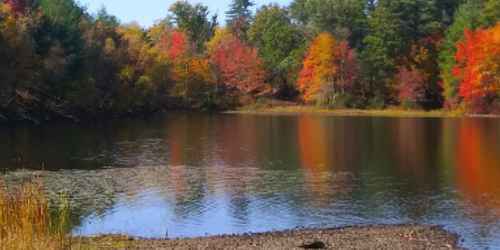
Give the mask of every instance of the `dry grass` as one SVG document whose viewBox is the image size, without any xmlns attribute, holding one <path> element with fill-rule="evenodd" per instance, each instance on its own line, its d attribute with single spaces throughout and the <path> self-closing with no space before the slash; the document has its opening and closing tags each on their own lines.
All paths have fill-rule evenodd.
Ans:
<svg viewBox="0 0 500 250">
<path fill-rule="evenodd" d="M 381 110 L 371 110 L 349 109 L 330 109 L 312 106 L 277 106 L 272 108 L 267 107 L 261 108 L 246 107 L 238 111 L 230 112 L 228 113 L 255 114 L 306 114 L 310 113 L 314 114 L 338 116 L 366 116 L 389 117 L 409 117 L 426 118 L 449 117 L 462 117 L 467 116 L 461 111 L 447 111 L 441 110 L 429 111 L 409 110 L 398 108 L 392 108 Z"/>
<path fill-rule="evenodd" d="M 5 187 L 0 189 L 0 249 L 13 250 L 43 249 L 52 250 L 69 248 L 69 238 L 67 236 L 69 221 L 69 207 L 67 202 L 63 202 L 61 208 L 56 212 L 51 212 L 47 199 L 45 197 L 40 184 L 36 182 L 26 184 L 21 187 L 14 190 L 9 190 Z"/>
</svg>

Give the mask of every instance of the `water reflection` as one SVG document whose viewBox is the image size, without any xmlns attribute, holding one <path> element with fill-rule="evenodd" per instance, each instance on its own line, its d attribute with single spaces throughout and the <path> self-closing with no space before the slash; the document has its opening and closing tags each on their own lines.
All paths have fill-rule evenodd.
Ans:
<svg viewBox="0 0 500 250">
<path fill-rule="evenodd" d="M 150 120 L 119 121 L 93 126 L 61 124 L 53 127 L 0 129 L 0 164 L 11 167 L 2 177 L 12 186 L 35 173 L 45 180 L 47 191 L 56 203 L 58 193 L 65 190 L 71 194 L 75 218 L 75 234 L 124 233 L 142 236 L 162 237 L 168 232 L 170 236 L 191 236 L 291 228 L 299 226 L 326 227 L 359 224 L 388 223 L 426 223 L 443 225 L 464 237 L 466 246 L 480 248 L 500 244 L 500 142 L 500 122 L 492 119 L 398 119 L 359 117 L 355 118 L 306 115 L 294 116 L 261 116 L 189 114 L 174 114 Z M 20 172 L 19 167 L 33 169 Z"/>
<path fill-rule="evenodd" d="M 489 207 L 500 216 L 500 182 L 500 163 L 499 159 L 500 145 L 500 127 L 489 123 L 478 120 L 466 119 L 459 126 L 459 139 L 457 145 L 456 163 L 457 165 L 456 181 L 458 188 L 465 197 L 476 204 Z"/>
</svg>

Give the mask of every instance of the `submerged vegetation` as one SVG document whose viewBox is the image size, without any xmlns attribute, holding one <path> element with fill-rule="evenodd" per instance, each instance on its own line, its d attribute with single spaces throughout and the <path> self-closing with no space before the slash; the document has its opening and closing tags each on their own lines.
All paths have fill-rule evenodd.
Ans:
<svg viewBox="0 0 500 250">
<path fill-rule="evenodd" d="M 30 183 L 13 190 L 0 189 L 0 249 L 24 250 L 25 249 L 47 249 L 51 250 L 62 249 L 67 249 L 70 243 L 67 233 L 69 229 L 69 211 L 68 206 L 64 205 L 55 211 L 50 209 L 48 201 L 45 197 L 40 184 L 36 183 Z M 61 204 L 68 204 L 64 202 Z"/>
<path fill-rule="evenodd" d="M 217 25 L 217 16 L 210 14 L 205 5 L 179 1 L 170 6 L 168 16 L 147 29 L 135 23 L 122 24 L 104 9 L 93 15 L 73 0 L 0 0 L 0 121 L 30 120 L 36 122 L 58 118 L 75 120 L 89 118 L 140 114 L 169 109 L 228 109 L 253 103 L 260 97 L 265 97 L 302 103 L 312 103 L 331 108 L 379 109 L 394 105 L 414 109 L 463 109 L 473 113 L 497 113 L 500 109 L 500 75 L 499 0 L 377 0 L 295 0 L 288 6 L 273 4 L 264 5 L 253 14 L 250 8 L 255 4 L 248 0 L 234 0 L 228 12 L 226 26 Z"/>
</svg>

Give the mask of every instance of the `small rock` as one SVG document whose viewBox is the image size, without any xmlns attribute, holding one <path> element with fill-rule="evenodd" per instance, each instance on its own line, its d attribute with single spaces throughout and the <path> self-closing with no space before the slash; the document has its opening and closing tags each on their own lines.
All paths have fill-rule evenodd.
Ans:
<svg viewBox="0 0 500 250">
<path fill-rule="evenodd" d="M 314 242 L 305 244 L 299 247 L 306 249 L 324 249 L 326 248 L 326 244 L 320 241 L 316 241 Z"/>
</svg>

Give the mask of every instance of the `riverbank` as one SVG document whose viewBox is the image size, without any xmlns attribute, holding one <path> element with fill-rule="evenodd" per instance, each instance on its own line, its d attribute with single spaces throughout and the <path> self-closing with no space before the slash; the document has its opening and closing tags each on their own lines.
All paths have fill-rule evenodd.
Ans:
<svg viewBox="0 0 500 250">
<path fill-rule="evenodd" d="M 416 225 L 397 225 L 395 226 L 372 226 L 317 230 L 311 229 L 232 236 L 221 236 L 184 239 L 160 240 L 137 239 L 121 236 L 104 236 L 92 238 L 83 238 L 75 241 L 79 243 L 74 248 L 82 247 L 86 249 L 177 249 L 237 249 L 241 250 L 252 249 L 406 249 L 461 249 L 458 245 L 458 237 L 446 231 L 440 227 Z"/>
<path fill-rule="evenodd" d="M 289 105 L 285 106 L 263 107 L 254 108 L 256 107 L 247 107 L 234 111 L 226 112 L 233 114 L 255 114 L 259 115 L 270 114 L 278 115 L 303 114 L 314 114 L 338 116 L 363 116 L 386 117 L 404 117 L 427 118 L 445 118 L 468 117 L 500 117 L 497 115 L 473 115 L 467 114 L 461 111 L 454 111 L 436 110 L 430 111 L 410 110 L 394 108 L 369 110 L 359 109 L 331 109 L 313 106 Z"/>
</svg>

